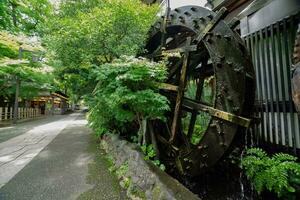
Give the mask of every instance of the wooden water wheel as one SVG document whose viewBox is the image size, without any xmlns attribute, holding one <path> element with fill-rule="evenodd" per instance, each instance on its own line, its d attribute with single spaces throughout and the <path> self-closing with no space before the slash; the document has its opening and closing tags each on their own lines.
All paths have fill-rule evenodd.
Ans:
<svg viewBox="0 0 300 200">
<path fill-rule="evenodd" d="M 200 174 L 217 162 L 229 148 L 236 134 L 241 134 L 239 127 L 249 127 L 250 121 L 249 116 L 253 106 L 255 90 L 254 83 L 254 73 L 250 58 L 243 42 L 237 33 L 227 24 L 222 20 L 227 10 L 222 8 L 217 14 L 202 7 L 192 6 L 184 6 L 171 11 L 168 15 L 163 17 L 154 24 L 149 34 L 149 39 L 147 43 L 147 57 L 157 61 L 164 59 L 168 60 L 169 75 L 166 84 L 162 85 L 161 93 L 168 97 L 172 109 L 167 115 L 167 122 L 153 121 L 147 123 L 155 136 L 153 141 L 159 153 L 159 158 L 166 166 L 169 171 L 183 175 L 195 176 Z"/>
</svg>

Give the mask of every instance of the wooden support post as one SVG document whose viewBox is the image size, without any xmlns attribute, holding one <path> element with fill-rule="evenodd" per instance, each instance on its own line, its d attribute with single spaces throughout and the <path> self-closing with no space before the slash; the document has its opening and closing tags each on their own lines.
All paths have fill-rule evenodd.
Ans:
<svg viewBox="0 0 300 200">
<path fill-rule="evenodd" d="M 18 119 L 21 119 L 21 108 L 18 108 Z"/>
<path fill-rule="evenodd" d="M 171 132 L 171 137 L 169 141 L 171 143 L 173 143 L 175 136 L 177 132 L 178 124 L 179 123 L 178 120 L 180 116 L 181 112 L 182 98 L 183 98 L 186 82 L 186 76 L 188 64 L 189 57 L 189 53 L 190 53 L 188 49 L 190 45 L 191 41 L 191 37 L 188 37 L 186 43 L 186 50 L 184 54 L 183 61 L 183 65 L 181 70 L 181 74 L 179 83 L 178 90 L 175 107 L 174 115 L 172 123 Z"/>
<path fill-rule="evenodd" d="M 4 108 L 0 107 L 0 121 L 2 121 L 2 109 Z"/>
</svg>

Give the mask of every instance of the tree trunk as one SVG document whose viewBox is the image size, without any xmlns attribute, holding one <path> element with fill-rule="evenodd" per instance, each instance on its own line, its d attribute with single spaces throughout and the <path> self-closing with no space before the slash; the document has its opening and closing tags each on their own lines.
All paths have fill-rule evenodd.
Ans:
<svg viewBox="0 0 300 200">
<path fill-rule="evenodd" d="M 16 11 L 17 5 L 14 1 L 10 1 L 12 12 L 12 18 L 13 24 L 16 28 L 17 26 L 17 20 Z"/>
<path fill-rule="evenodd" d="M 19 93 L 20 85 L 20 81 L 18 77 L 16 77 L 16 85 L 15 100 L 14 106 L 13 119 L 13 123 L 16 124 L 18 119 L 18 107 L 19 107 L 18 103 Z"/>
</svg>

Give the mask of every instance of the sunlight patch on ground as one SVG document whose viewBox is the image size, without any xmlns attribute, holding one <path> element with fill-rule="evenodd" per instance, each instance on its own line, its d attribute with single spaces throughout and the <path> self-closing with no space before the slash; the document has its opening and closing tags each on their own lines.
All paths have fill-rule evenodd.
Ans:
<svg viewBox="0 0 300 200">
<path fill-rule="evenodd" d="M 75 120 L 81 114 L 77 113 L 69 115 L 64 118 L 54 122 L 37 126 L 23 134 L 1 143 L 0 144 L 0 188 L 19 172 L 23 168 L 37 155 L 39 154 L 41 150 L 45 147 L 65 128 L 70 125 L 83 124 L 87 124 L 86 120 Z M 80 164 L 85 161 L 83 157 L 79 163 Z M 44 156 L 47 157 L 47 154 Z"/>
<path fill-rule="evenodd" d="M 12 155 L 6 155 L 8 156 L 4 156 L 0 157 L 0 162 L 7 162 L 13 160 L 13 159 Z"/>
<path fill-rule="evenodd" d="M 3 128 L 0 127 L 1 132 L 2 130 L 6 130 L 14 128 L 13 126 L 8 126 L 10 127 L 1 127 Z"/>
</svg>

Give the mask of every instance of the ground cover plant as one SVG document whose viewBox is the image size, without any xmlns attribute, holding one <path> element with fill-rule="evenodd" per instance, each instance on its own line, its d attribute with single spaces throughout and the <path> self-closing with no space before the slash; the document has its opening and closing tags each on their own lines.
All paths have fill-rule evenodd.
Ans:
<svg viewBox="0 0 300 200">
<path fill-rule="evenodd" d="M 278 197 L 281 197 L 285 199 L 293 199 L 293 193 L 299 192 L 300 184 L 300 164 L 296 162 L 297 158 L 288 154 L 280 153 L 275 154 L 271 157 L 265 152 L 261 149 L 257 148 L 252 148 L 247 150 L 246 155 L 243 159 L 241 163 L 246 172 L 247 177 L 248 177 L 255 187 L 255 188 L 259 194 L 266 190 L 276 193 Z"/>
</svg>

